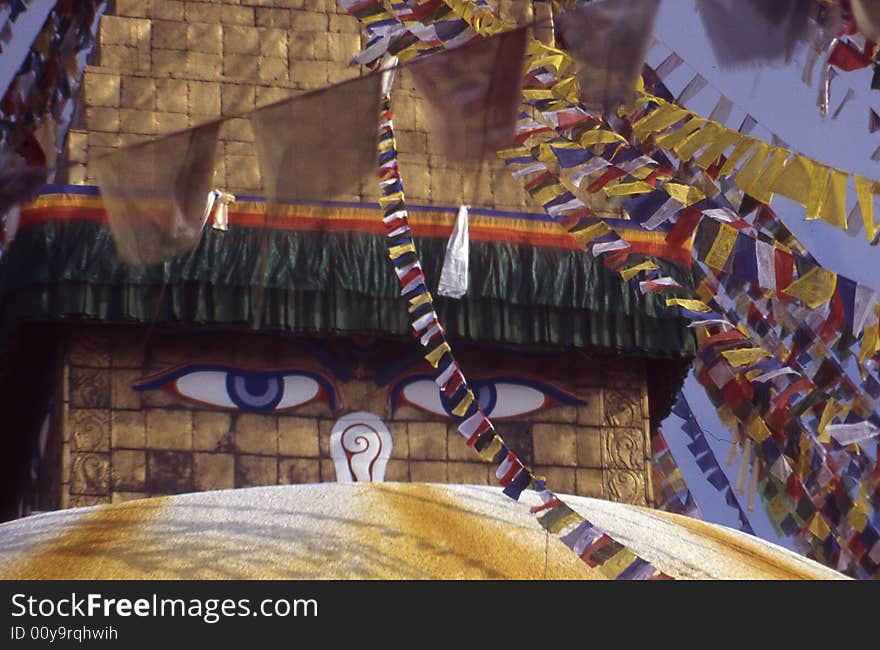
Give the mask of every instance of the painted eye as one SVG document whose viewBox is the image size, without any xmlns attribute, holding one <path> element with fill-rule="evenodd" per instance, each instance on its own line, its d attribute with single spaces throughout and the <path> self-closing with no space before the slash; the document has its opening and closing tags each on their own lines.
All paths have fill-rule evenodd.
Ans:
<svg viewBox="0 0 880 650">
<path fill-rule="evenodd" d="M 584 405 L 584 401 L 567 392 L 541 381 L 523 377 L 505 377 L 472 378 L 470 385 L 483 412 L 489 417 L 497 419 L 518 417 L 538 412 L 559 403 L 571 405 Z M 405 403 L 430 413 L 443 416 L 451 415 L 451 403 L 438 389 L 432 378 L 424 375 L 417 375 L 403 378 L 390 386 L 388 397 L 390 405 L 394 410 L 401 403 Z"/>
<path fill-rule="evenodd" d="M 338 391 L 331 379 L 320 373 L 301 369 L 265 370 L 254 370 L 215 365 L 185 365 L 166 370 L 137 380 L 133 386 L 134 390 L 145 391 L 163 389 L 191 401 L 227 409 L 255 412 L 270 412 L 291 409 L 319 400 L 327 401 L 332 411 L 338 405 Z"/>
</svg>

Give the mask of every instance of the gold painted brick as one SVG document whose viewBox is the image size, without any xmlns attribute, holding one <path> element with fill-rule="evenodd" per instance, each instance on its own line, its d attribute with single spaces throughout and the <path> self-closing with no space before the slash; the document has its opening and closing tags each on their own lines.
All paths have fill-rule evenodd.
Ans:
<svg viewBox="0 0 880 650">
<path fill-rule="evenodd" d="M 149 3 L 145 0 L 116 0 L 116 8 L 115 12 L 117 16 L 141 18 L 148 18 Z"/>
<path fill-rule="evenodd" d="M 111 381 L 111 407 L 115 409 L 140 409 L 142 405 L 141 397 L 142 393 L 133 389 L 131 384 L 142 375 L 141 371 L 134 369 L 115 369 L 110 371 Z"/>
<path fill-rule="evenodd" d="M 320 455 L 324 458 L 329 458 L 330 456 L 329 442 L 332 428 L 336 421 L 337 420 L 320 419 L 318 422 L 318 427 L 319 447 Z"/>
<path fill-rule="evenodd" d="M 146 426 L 147 448 L 153 450 L 191 450 L 193 446 L 193 415 L 191 411 L 180 409 L 169 410 L 161 409 L 146 409 Z"/>
<path fill-rule="evenodd" d="M 131 108 L 151 111 L 156 109 L 156 87 L 155 80 L 150 78 L 129 76 L 123 76 L 121 83 L 121 106 L 124 108 Z"/>
<path fill-rule="evenodd" d="M 144 411 L 115 410 L 111 415 L 111 444 L 113 448 L 125 448 L 142 449 L 146 447 L 146 415 Z"/>
<path fill-rule="evenodd" d="M 252 157 L 256 155 L 255 147 L 252 143 L 238 142 L 224 142 L 226 156 L 248 157 Z M 303 414 L 302 407 L 297 408 L 297 414 Z M 324 408 L 322 414 L 326 416 L 326 406 L 322 405 Z"/>
<path fill-rule="evenodd" d="M 543 466 L 539 465 L 534 468 L 534 474 L 538 477 L 545 477 L 548 488 L 557 493 L 562 494 L 577 494 L 576 487 L 576 471 L 574 468 L 553 466 Z M 498 483 L 493 471 L 491 479 L 492 484 Z"/>
<path fill-rule="evenodd" d="M 328 76 L 328 84 L 334 84 L 358 77 L 360 73 L 358 68 L 348 65 L 348 63 L 332 61 L 327 62 Z"/>
<path fill-rule="evenodd" d="M 447 480 L 447 466 L 445 462 L 414 461 L 410 461 L 409 465 L 410 475 L 410 480 L 414 482 L 437 483 L 445 483 Z"/>
<path fill-rule="evenodd" d="M 221 22 L 225 25 L 238 25 L 253 26 L 255 23 L 254 9 L 252 7 L 236 6 L 224 3 L 221 8 Z"/>
<path fill-rule="evenodd" d="M 187 24 L 174 21 L 155 21 L 153 25 L 152 34 L 152 47 L 157 49 L 178 50 L 184 50 L 187 46 Z"/>
<path fill-rule="evenodd" d="M 536 464 L 570 466 L 577 465 L 577 438 L 574 426 L 568 425 L 536 423 L 533 427 L 533 440 L 535 459 Z"/>
<path fill-rule="evenodd" d="M 259 55 L 261 46 L 260 41 L 261 32 L 257 28 L 246 26 L 235 25 L 223 27 L 223 47 L 224 55 L 235 54 L 240 54 Z"/>
<path fill-rule="evenodd" d="M 328 48 L 328 59 L 348 67 L 357 75 L 358 67 L 349 65 L 352 58 L 361 51 L 361 42 L 360 35 L 356 33 L 330 33 L 327 40 Z"/>
<path fill-rule="evenodd" d="M 432 202 L 436 203 L 440 202 L 446 205 L 455 205 L 463 202 L 463 191 L 465 180 L 461 174 L 457 172 L 452 168 L 446 167 L 442 167 L 438 168 L 432 167 L 431 172 L 430 185 Z"/>
<path fill-rule="evenodd" d="M 391 458 L 400 459 L 405 459 L 409 458 L 409 448 L 407 431 L 408 423 L 399 421 L 385 421 L 392 439 Z"/>
<path fill-rule="evenodd" d="M 192 81 L 188 81 L 188 97 L 189 111 L 191 115 L 196 115 L 219 116 L 221 112 L 221 84 L 216 82 Z"/>
<path fill-rule="evenodd" d="M 162 112 L 181 113 L 186 114 L 188 111 L 188 102 L 187 81 L 179 79 L 156 79 L 155 82 L 157 93 L 157 109 Z"/>
<path fill-rule="evenodd" d="M 101 18 L 99 29 L 99 43 L 102 48 L 109 45 L 116 45 L 135 46 L 135 41 L 133 34 L 132 18 L 119 17 L 110 15 L 106 15 Z"/>
<path fill-rule="evenodd" d="M 261 187 L 259 166 L 256 156 L 250 156 L 246 157 L 228 157 L 226 161 L 226 182 L 230 191 L 234 190 L 237 193 L 251 193 L 258 194 Z"/>
<path fill-rule="evenodd" d="M 472 447 L 467 446 L 467 441 L 457 429 L 454 423 L 447 424 L 447 456 L 450 461 L 456 461 L 475 462 L 479 457 Z"/>
<path fill-rule="evenodd" d="M 259 54 L 268 57 L 287 59 L 288 55 L 288 32 L 283 29 L 270 28 L 259 31 Z"/>
<path fill-rule="evenodd" d="M 154 134 L 158 131 L 157 113 L 153 111 L 146 111 L 134 109 L 123 108 L 119 110 L 120 118 L 120 130 L 129 133 Z"/>
<path fill-rule="evenodd" d="M 451 462 L 447 464 L 447 479 L 449 483 L 458 484 L 463 484 L 486 485 L 490 483 L 489 478 L 489 467 L 485 464 L 479 463 L 457 462 Z"/>
<path fill-rule="evenodd" d="M 152 70 L 155 75 L 168 75 L 178 73 L 184 71 L 186 67 L 186 60 L 185 56 L 181 51 L 161 49 L 154 49 L 152 52 Z"/>
<path fill-rule="evenodd" d="M 322 88 L 326 86 L 329 78 L 329 68 L 327 63 L 322 61 L 291 61 L 289 65 L 289 75 L 290 81 L 296 83 L 298 87 L 304 90 L 313 90 Z"/>
<path fill-rule="evenodd" d="M 292 27 L 295 29 L 300 27 L 291 23 L 291 12 L 285 8 L 263 7 L 257 7 L 255 10 L 255 24 L 259 27 L 267 27 L 288 29 Z"/>
<path fill-rule="evenodd" d="M 335 482 L 337 479 L 335 469 L 335 465 L 333 461 L 329 459 L 321 459 L 319 462 L 320 477 L 322 482 Z"/>
<path fill-rule="evenodd" d="M 190 126 L 188 116 L 181 113 L 167 113 L 163 112 L 157 114 L 157 132 L 161 134 L 172 133 L 184 130 Z"/>
<path fill-rule="evenodd" d="M 222 69 L 223 63 L 223 56 L 219 54 L 212 54 L 200 52 L 187 51 L 185 67 L 187 73 L 203 77 L 215 77 L 218 71 Z"/>
<path fill-rule="evenodd" d="M 184 11 L 184 3 L 180 0 L 151 0 L 150 7 L 150 17 L 155 19 L 179 21 L 183 21 L 185 16 Z"/>
<path fill-rule="evenodd" d="M 310 11 L 300 11 L 292 10 L 290 13 L 290 25 L 292 30 L 297 31 L 327 32 L 329 25 L 328 15 L 321 13 Z"/>
<path fill-rule="evenodd" d="M 151 494 L 144 492 L 114 491 L 111 494 L 111 500 L 110 502 L 114 504 L 149 498 Z"/>
<path fill-rule="evenodd" d="M 197 23 L 187 25 L 187 32 L 186 41 L 188 50 L 194 52 L 199 52 L 220 55 L 223 51 L 223 31 L 221 25 L 217 24 Z"/>
<path fill-rule="evenodd" d="M 249 414 L 239 414 L 235 423 L 235 447 L 237 451 L 245 453 L 274 455 L 278 455 L 278 429 L 275 415 Z"/>
<path fill-rule="evenodd" d="M 224 76 L 251 80 L 256 78 L 258 73 L 258 57 L 253 55 L 228 54 L 223 57 L 223 63 L 222 67 Z"/>
<path fill-rule="evenodd" d="M 278 462 L 276 457 L 269 457 L 240 454 L 235 457 L 235 488 L 277 484 L 278 475 L 277 470 Z"/>
<path fill-rule="evenodd" d="M 408 427 L 408 437 L 410 458 L 415 459 L 446 460 L 446 424 L 442 422 L 409 422 Z"/>
<path fill-rule="evenodd" d="M 70 495 L 68 502 L 66 507 L 75 508 L 92 506 L 110 503 L 110 498 L 105 496 L 100 496 L 80 495 Z"/>
<path fill-rule="evenodd" d="M 93 131 L 88 133 L 88 144 L 89 148 L 93 149 L 97 147 L 106 148 L 118 148 L 121 144 L 121 138 L 119 133 L 109 133 L 97 131 Z"/>
<path fill-rule="evenodd" d="M 258 59 L 258 78 L 264 81 L 288 81 L 288 67 L 287 60 L 283 58 L 266 57 L 260 56 Z"/>
<path fill-rule="evenodd" d="M 195 411 L 193 415 L 194 421 L 194 450 L 199 451 L 215 452 L 224 451 L 232 451 L 232 426 L 230 414 L 226 412 L 206 411 Z"/>
<path fill-rule="evenodd" d="M 603 466 L 602 455 L 602 433 L 599 428 L 589 427 L 577 427 L 577 457 L 579 466 L 589 468 L 600 468 Z"/>
<path fill-rule="evenodd" d="M 317 459 L 311 458 L 285 458 L 279 460 L 278 479 L 279 484 L 293 484 L 316 483 L 321 481 L 320 463 Z"/>
<path fill-rule="evenodd" d="M 242 118 L 233 118 L 224 121 L 221 125 L 220 134 L 220 138 L 226 140 L 230 140 L 242 142 L 253 142 L 254 138 L 252 128 L 249 120 Z"/>
<path fill-rule="evenodd" d="M 235 488 L 235 470 L 233 454 L 213 453 L 194 453 L 193 458 L 193 479 L 195 489 L 200 491 L 226 489 Z"/>
<path fill-rule="evenodd" d="M 184 13 L 186 21 L 190 23 L 197 22 L 201 22 L 219 24 L 222 19 L 222 12 L 220 3 L 214 2 L 193 2 L 187 1 L 185 4 L 185 9 Z"/>
<path fill-rule="evenodd" d="M 596 426 L 601 426 L 604 422 L 603 400 L 602 389 L 598 388 L 582 388 L 577 390 L 577 395 L 588 404 L 577 407 L 578 415 L 578 424 Z"/>
<path fill-rule="evenodd" d="M 327 29 L 331 32 L 338 33 L 360 34 L 359 22 L 354 16 L 346 15 L 340 15 L 330 14 L 328 17 L 328 25 Z"/>
<path fill-rule="evenodd" d="M 387 462 L 384 480 L 387 482 L 410 482 L 410 466 L 409 462 L 405 460 L 392 459 Z M 336 480 L 335 475 L 335 468 L 334 468 L 330 480 Z M 327 475 L 322 474 L 322 480 L 328 481 Z"/>
<path fill-rule="evenodd" d="M 278 453 L 283 456 L 315 457 L 319 456 L 318 419 L 289 416 L 278 416 L 278 438 L 279 442 Z"/>
<path fill-rule="evenodd" d="M 112 490 L 135 491 L 145 491 L 146 473 L 146 452 L 142 450 L 115 450 L 111 453 L 110 466 L 110 484 Z"/>
<path fill-rule="evenodd" d="M 85 164 L 73 164 L 67 168 L 67 183 L 73 185 L 83 185 L 87 184 L 87 168 Z"/>
<path fill-rule="evenodd" d="M 138 65 L 138 56 L 137 49 L 132 47 L 115 45 L 108 45 L 100 48 L 99 52 L 100 60 L 100 65 L 104 68 L 126 71 L 132 71 L 137 69 Z"/>
<path fill-rule="evenodd" d="M 285 87 L 266 85 L 268 86 L 256 86 L 256 100 L 255 102 L 257 106 L 263 106 L 275 103 L 291 97 L 297 93 L 297 91 Z"/>
<path fill-rule="evenodd" d="M 424 158 L 427 152 L 427 137 L 425 133 L 420 132 L 413 130 L 399 130 L 395 129 L 395 136 L 399 156 L 410 156 L 410 164 L 414 164 L 418 163 L 425 165 Z"/>
<path fill-rule="evenodd" d="M 90 106 L 86 108 L 86 128 L 90 131 L 119 131 L 119 110 L 115 108 L 104 108 L 96 106 Z"/>
<path fill-rule="evenodd" d="M 94 68 L 88 67 L 84 75 L 84 99 L 86 106 L 113 107 L 118 107 L 120 100 L 120 74 L 106 74 L 97 72 Z"/>
<path fill-rule="evenodd" d="M 301 61 L 328 60 L 329 56 L 329 34 L 326 32 L 315 32 L 295 30 L 290 33 L 288 44 L 289 58 L 293 61 L 297 60 Z"/>
<path fill-rule="evenodd" d="M 96 334 L 94 329 L 77 332 L 69 343 L 68 356 L 68 363 L 75 365 L 106 368 L 111 366 L 110 339 L 102 334 Z"/>
<path fill-rule="evenodd" d="M 239 115 L 251 111 L 255 108 L 255 90 L 254 86 L 243 84 L 223 84 L 221 90 L 221 107 L 222 115 L 227 116 Z"/>
<path fill-rule="evenodd" d="M 603 484 L 603 470 L 599 469 L 585 468 L 578 468 L 576 474 L 576 479 L 577 483 L 576 488 L 576 494 L 589 497 L 598 498 L 605 498 Z M 548 486 L 550 484 L 548 479 Z M 550 488 L 556 490 L 557 488 Z"/>
<path fill-rule="evenodd" d="M 110 447 L 110 411 L 102 409 L 78 409 L 72 408 L 69 413 L 69 429 L 71 437 L 71 445 L 72 451 L 80 452 L 99 451 L 108 451 Z"/>
</svg>

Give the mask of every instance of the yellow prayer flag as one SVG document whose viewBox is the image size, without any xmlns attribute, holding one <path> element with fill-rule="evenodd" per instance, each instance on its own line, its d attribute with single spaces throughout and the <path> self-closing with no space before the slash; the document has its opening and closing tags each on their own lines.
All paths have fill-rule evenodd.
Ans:
<svg viewBox="0 0 880 650">
<path fill-rule="evenodd" d="M 693 133 L 708 123 L 706 119 L 694 117 L 678 128 L 655 138 L 655 143 L 657 147 L 664 149 L 672 149 Z"/>
<path fill-rule="evenodd" d="M 813 220 L 819 218 L 820 209 L 825 200 L 831 169 L 828 167 L 810 159 L 803 159 L 809 175 L 808 182 L 808 196 L 806 204 L 807 213 L 805 217 L 808 220 Z"/>
<path fill-rule="evenodd" d="M 758 179 L 770 153 L 770 146 L 760 140 L 757 142 L 748 159 L 741 167 L 733 179 L 736 184 L 745 192 L 751 194 L 750 190 L 752 186 Z"/>
<path fill-rule="evenodd" d="M 503 443 L 499 436 L 495 435 L 487 446 L 478 452 L 478 455 L 484 460 L 490 463 L 502 448 Z"/>
<path fill-rule="evenodd" d="M 868 179 L 854 175 L 854 182 L 859 206 L 867 237 L 869 241 L 873 241 L 878 228 L 874 221 L 874 203 L 873 199 L 875 191 L 875 183 Z"/>
<path fill-rule="evenodd" d="M 825 540 L 832 531 L 819 512 L 814 514 L 814 515 L 809 525 L 810 532 L 818 539 Z"/>
<path fill-rule="evenodd" d="M 827 433 L 826 428 L 834 418 L 839 416 L 844 417 L 849 412 L 849 407 L 843 404 L 831 396 L 827 402 L 822 414 L 818 428 L 819 437 L 819 441 L 825 443 L 830 441 L 830 435 Z"/>
<path fill-rule="evenodd" d="M 666 298 L 666 306 L 679 306 L 691 311 L 704 312 L 710 312 L 711 308 L 701 301 L 693 299 L 673 298 Z"/>
<path fill-rule="evenodd" d="M 648 115 L 637 121 L 633 126 L 633 132 L 641 142 L 648 134 L 661 131 L 690 115 L 691 113 L 685 109 L 679 107 L 672 104 L 662 103 L 658 108 Z"/>
<path fill-rule="evenodd" d="M 714 242 L 705 256 L 704 262 L 711 268 L 715 270 L 724 270 L 727 261 L 731 254 L 738 236 L 738 230 L 721 223 Z"/>
<path fill-rule="evenodd" d="M 436 368 L 444 354 L 451 351 L 449 344 L 444 340 L 442 343 L 425 355 L 425 359 L 430 363 L 432 367 Z"/>
<path fill-rule="evenodd" d="M 751 439 L 758 443 L 762 442 L 771 436 L 771 432 L 764 421 L 760 416 L 756 415 L 746 423 L 745 431 Z"/>
<path fill-rule="evenodd" d="M 641 271 L 648 271 L 655 270 L 659 268 L 656 264 L 650 261 L 646 261 L 625 269 L 622 269 L 619 273 L 624 281 L 628 281 Z"/>
<path fill-rule="evenodd" d="M 474 394 L 468 389 L 460 402 L 452 410 L 453 414 L 459 417 L 463 416 L 474 400 Z"/>
<path fill-rule="evenodd" d="M 620 135 L 612 131 L 597 129 L 596 130 L 588 131 L 581 136 L 579 143 L 584 147 L 592 146 L 598 144 L 608 144 L 618 142 L 627 143 L 627 140 Z"/>
<path fill-rule="evenodd" d="M 836 274 L 820 266 L 816 266 L 784 289 L 785 293 L 802 301 L 807 307 L 814 309 L 830 300 L 836 287 L 837 279 Z"/>
<path fill-rule="evenodd" d="M 618 183 L 607 185 L 602 188 L 605 195 L 609 197 L 616 196 L 626 196 L 639 194 L 643 194 L 651 192 L 655 189 L 652 185 L 642 181 L 634 181 L 636 182 Z"/>
<path fill-rule="evenodd" d="M 825 193 L 822 198 L 818 209 L 820 217 L 827 222 L 846 231 L 847 225 L 846 198 L 846 186 L 848 175 L 844 172 L 832 169 L 826 186 Z"/>
<path fill-rule="evenodd" d="M 636 555 L 626 548 L 622 549 L 598 567 L 602 574 L 611 579 L 615 579 L 636 559 Z"/>
<path fill-rule="evenodd" d="M 796 155 L 772 182 L 769 190 L 786 197 L 802 205 L 806 205 L 809 199 L 810 171 L 809 159 L 800 155 Z"/>
<path fill-rule="evenodd" d="M 668 193 L 671 197 L 684 205 L 688 206 L 704 198 L 704 195 L 696 188 L 690 185 L 672 182 L 663 183 L 662 189 Z"/>
<path fill-rule="evenodd" d="M 790 152 L 784 149 L 778 148 L 774 148 L 769 160 L 763 170 L 751 184 L 748 188 L 743 188 L 747 193 L 762 202 L 768 204 L 772 201 L 773 195 L 772 188 L 777 179 L 786 167 L 786 163 L 790 156 Z"/>
<path fill-rule="evenodd" d="M 747 365 L 752 365 L 759 360 L 770 356 L 769 353 L 760 348 L 746 348 L 741 349 L 722 351 L 722 354 L 733 367 L 739 367 Z"/>
<path fill-rule="evenodd" d="M 719 172 L 719 176 L 725 176 L 730 174 L 741 159 L 751 151 L 751 149 L 760 141 L 746 136 L 740 136 L 741 138 L 737 143 Z"/>
</svg>

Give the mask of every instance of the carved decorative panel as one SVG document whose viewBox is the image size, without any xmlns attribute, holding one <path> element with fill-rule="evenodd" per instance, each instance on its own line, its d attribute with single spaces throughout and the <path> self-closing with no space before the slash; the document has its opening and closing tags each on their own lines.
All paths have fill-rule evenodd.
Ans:
<svg viewBox="0 0 880 650">
<path fill-rule="evenodd" d="M 72 459 L 71 494 L 108 495 L 110 491 L 109 479 L 110 475 L 109 467 L 110 467 L 108 454 L 84 453 L 74 453 Z"/>
<path fill-rule="evenodd" d="M 644 433 L 640 430 L 628 428 L 618 428 L 614 429 L 603 429 L 602 433 L 603 443 L 603 466 L 610 468 L 623 468 L 644 471 L 645 467 Z"/>
<path fill-rule="evenodd" d="M 604 474 L 604 487 L 607 498 L 612 501 L 636 505 L 646 505 L 646 488 L 644 475 L 635 471 L 616 469 L 605 469 Z"/>
</svg>

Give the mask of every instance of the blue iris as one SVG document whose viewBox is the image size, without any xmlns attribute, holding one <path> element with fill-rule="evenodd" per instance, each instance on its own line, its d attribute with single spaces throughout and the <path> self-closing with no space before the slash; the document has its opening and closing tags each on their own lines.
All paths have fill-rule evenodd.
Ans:
<svg viewBox="0 0 880 650">
<path fill-rule="evenodd" d="M 250 411 L 273 411 L 283 397 L 283 380 L 275 374 L 244 372 L 229 372 L 227 376 L 227 389 L 229 397 L 241 410 Z"/>
</svg>

